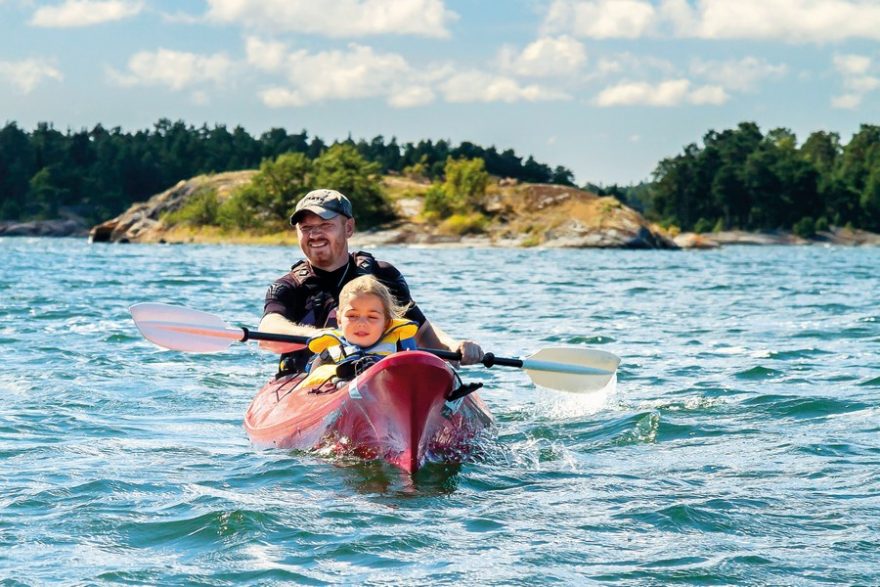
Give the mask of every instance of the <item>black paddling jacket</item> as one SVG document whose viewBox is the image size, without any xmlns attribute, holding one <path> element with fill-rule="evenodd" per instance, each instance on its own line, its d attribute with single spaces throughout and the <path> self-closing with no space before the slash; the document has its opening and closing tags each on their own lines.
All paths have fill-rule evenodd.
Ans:
<svg viewBox="0 0 880 587">
<path fill-rule="evenodd" d="M 302 260 L 293 265 L 289 273 L 274 282 L 266 293 L 263 316 L 275 312 L 295 323 L 324 328 L 335 328 L 339 294 L 346 283 L 359 276 L 372 275 L 388 287 L 399 305 L 413 304 L 404 316 L 421 326 L 426 320 L 425 316 L 413 302 L 407 283 L 401 273 L 391 264 L 377 260 L 368 253 L 359 251 L 352 254 L 346 266 L 330 273 L 314 269 L 308 261 Z M 303 371 L 312 353 L 305 349 L 282 355 L 279 367 L 279 375 Z"/>
</svg>

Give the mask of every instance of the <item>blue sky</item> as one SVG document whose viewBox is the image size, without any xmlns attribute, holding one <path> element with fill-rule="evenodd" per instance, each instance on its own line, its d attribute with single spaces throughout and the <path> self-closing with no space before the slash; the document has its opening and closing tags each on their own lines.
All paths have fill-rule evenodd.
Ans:
<svg viewBox="0 0 880 587">
<path fill-rule="evenodd" d="M 0 0 L 0 113 L 29 131 L 43 120 L 62 130 L 107 126 L 132 130 L 148 128 L 161 117 L 201 124 L 241 125 L 254 135 L 276 126 L 320 136 L 326 140 L 396 136 L 400 142 L 440 138 L 515 149 L 520 155 L 533 154 L 540 162 L 572 168 L 579 183 L 629 183 L 648 178 L 658 161 L 701 139 L 706 130 L 730 128 L 742 121 L 756 121 L 764 131 L 786 126 L 802 140 L 813 130 L 837 131 L 846 143 L 861 123 L 877 123 L 880 112 L 880 0 L 869 0 L 210 0 L 53 0 Z"/>
</svg>

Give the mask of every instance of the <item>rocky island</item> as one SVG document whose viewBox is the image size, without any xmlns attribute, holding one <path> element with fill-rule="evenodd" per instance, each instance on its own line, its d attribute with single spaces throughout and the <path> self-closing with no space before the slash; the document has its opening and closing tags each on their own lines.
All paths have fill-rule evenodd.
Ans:
<svg viewBox="0 0 880 587">
<path fill-rule="evenodd" d="M 356 245 L 421 244 L 509 246 L 581 247 L 643 249 L 648 248 L 678 248 L 674 241 L 658 226 L 648 222 L 636 211 L 622 204 L 615 198 L 561 185 L 520 183 L 514 180 L 493 179 L 486 189 L 485 222 L 477 226 L 453 226 L 445 218 L 429 220 L 423 215 L 425 195 L 430 187 L 429 182 L 391 175 L 382 178 L 382 187 L 393 205 L 397 220 L 368 230 L 360 230 L 353 241 Z M 91 229 L 89 237 L 92 242 L 135 242 L 152 243 L 221 242 L 290 244 L 296 240 L 291 230 L 265 233 L 224 231 L 212 226 L 190 226 L 168 222 L 169 215 L 183 207 L 193 197 L 211 190 L 221 202 L 254 177 L 255 171 L 239 171 L 200 176 L 184 181 L 142 203 L 133 204 L 126 212 Z"/>
</svg>

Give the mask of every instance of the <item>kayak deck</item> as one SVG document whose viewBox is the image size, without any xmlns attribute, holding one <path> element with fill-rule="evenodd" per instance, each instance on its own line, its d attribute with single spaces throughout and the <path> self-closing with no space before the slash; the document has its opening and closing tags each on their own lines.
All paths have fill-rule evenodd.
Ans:
<svg viewBox="0 0 880 587">
<path fill-rule="evenodd" d="M 493 419 L 486 406 L 475 392 L 451 403 L 446 400 L 456 381 L 453 369 L 441 359 L 422 351 L 404 351 L 384 358 L 351 381 L 337 387 L 330 381 L 322 385 L 302 386 L 303 374 L 287 376 L 268 382 L 255 396 L 245 416 L 245 429 L 255 446 L 309 450 L 329 447 L 333 452 L 368 459 L 382 459 L 408 472 L 414 472 L 426 462 L 458 462 L 467 455 L 479 436 L 493 425 Z"/>
</svg>

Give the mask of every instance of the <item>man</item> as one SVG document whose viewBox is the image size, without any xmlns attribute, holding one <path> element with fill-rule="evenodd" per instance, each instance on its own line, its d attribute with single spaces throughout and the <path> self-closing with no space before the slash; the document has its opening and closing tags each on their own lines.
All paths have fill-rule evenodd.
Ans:
<svg viewBox="0 0 880 587">
<path fill-rule="evenodd" d="M 350 253 L 348 241 L 355 231 L 355 222 L 350 201 L 338 191 L 327 189 L 310 191 L 298 203 L 289 222 L 296 228 L 299 244 L 306 258 L 293 266 L 288 274 L 275 281 L 268 289 L 265 300 L 264 314 L 259 327 L 261 331 L 312 337 L 319 329 L 335 327 L 339 292 L 346 283 L 359 275 L 372 274 L 389 288 L 400 305 L 411 304 L 404 317 L 420 324 L 415 343 L 421 347 L 445 349 L 461 352 L 463 364 L 474 364 L 482 359 L 483 351 L 474 341 L 453 339 L 438 327 L 430 323 L 412 299 L 405 279 L 396 268 L 363 252 Z M 281 373 L 302 371 L 308 358 L 308 350 L 282 355 Z"/>
</svg>

